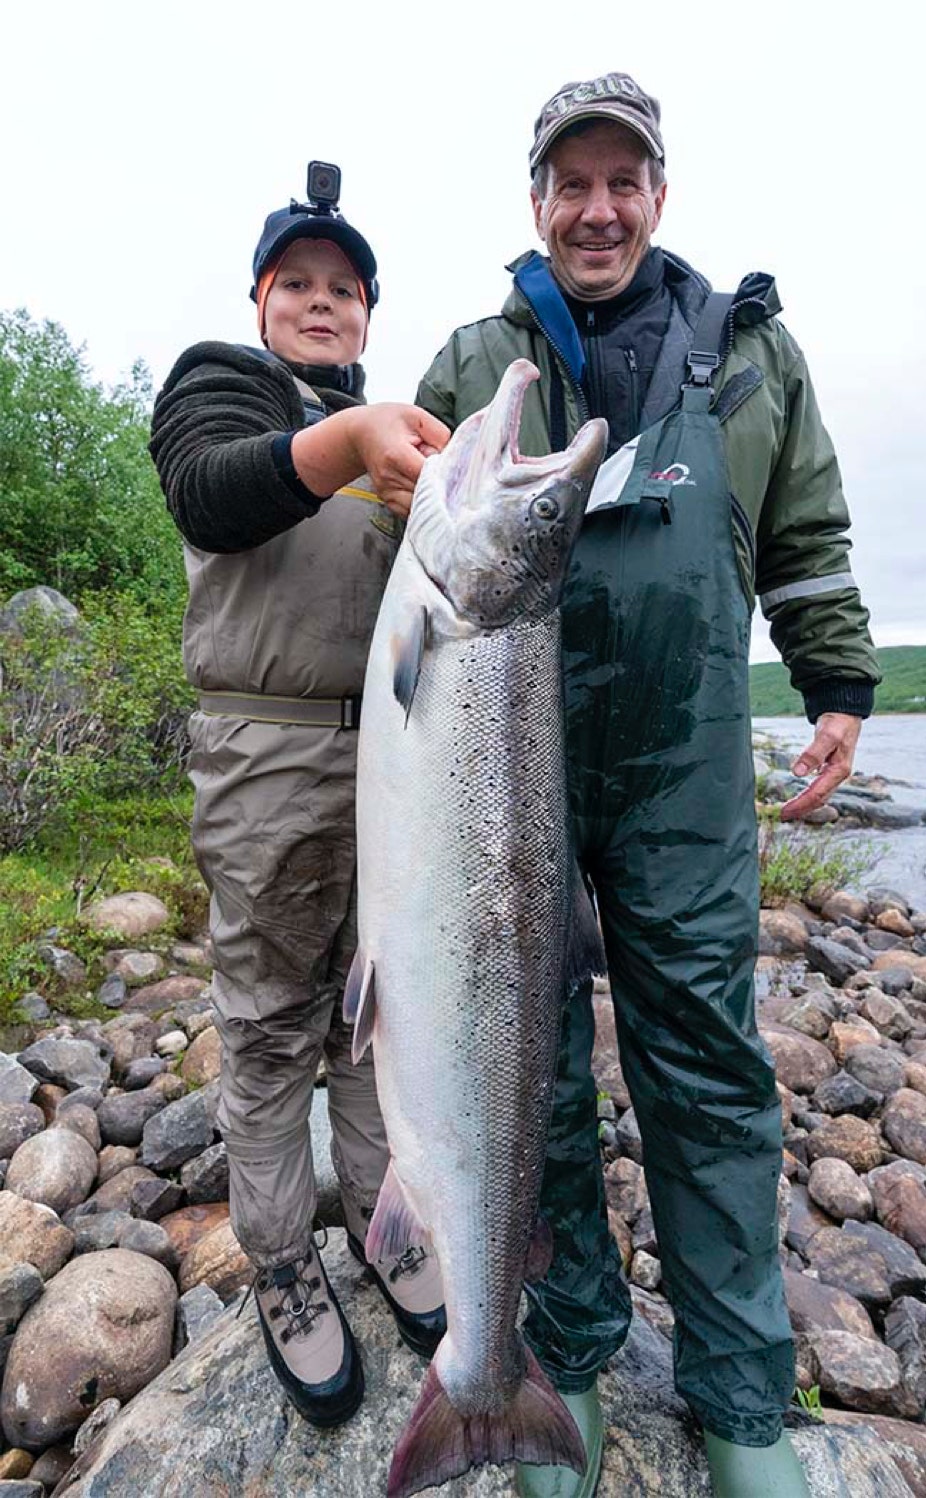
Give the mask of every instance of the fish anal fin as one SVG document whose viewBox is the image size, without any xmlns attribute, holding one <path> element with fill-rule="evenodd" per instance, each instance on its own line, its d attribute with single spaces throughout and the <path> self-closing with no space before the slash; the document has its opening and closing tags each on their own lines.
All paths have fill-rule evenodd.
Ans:
<svg viewBox="0 0 926 1498">
<path fill-rule="evenodd" d="M 374 963 L 371 959 L 364 961 L 356 1004 L 352 1045 L 352 1061 L 355 1066 L 361 1059 L 372 1039 L 375 1017 L 376 1000 Z M 345 1010 L 347 1003 L 347 990 L 345 990 Z"/>
<path fill-rule="evenodd" d="M 483 1463 L 501 1464 L 514 1460 L 542 1465 L 565 1465 L 583 1474 L 587 1460 L 583 1441 L 574 1420 L 529 1349 L 525 1348 L 527 1364 L 525 1379 L 514 1398 L 501 1410 L 466 1418 L 455 1409 L 441 1385 L 434 1361 L 429 1367 L 418 1402 L 397 1444 L 388 1479 L 387 1498 L 406 1498 L 423 1489 L 444 1483 Z"/>
<path fill-rule="evenodd" d="M 405 711 L 405 720 L 407 724 L 419 680 L 423 655 L 428 643 L 429 631 L 429 616 L 427 608 L 421 605 L 411 612 L 403 632 L 394 634 L 391 641 L 394 664 L 393 689 L 395 697 Z"/>
<path fill-rule="evenodd" d="M 529 1244 L 525 1267 L 525 1278 L 528 1282 L 535 1283 L 544 1279 L 550 1268 L 553 1259 L 554 1243 L 552 1230 L 546 1218 L 538 1215 Z"/>
<path fill-rule="evenodd" d="M 583 880 L 578 864 L 574 861 L 570 907 L 567 917 L 568 924 L 566 946 L 565 978 L 567 989 L 571 992 L 594 974 L 607 973 L 607 962 L 601 932 L 591 898 Z"/>
<path fill-rule="evenodd" d="M 400 1255 L 413 1245 L 418 1245 L 430 1235 L 410 1201 L 391 1161 L 378 1195 L 377 1203 L 367 1235 L 365 1251 L 368 1262 L 375 1263 Z"/>
</svg>

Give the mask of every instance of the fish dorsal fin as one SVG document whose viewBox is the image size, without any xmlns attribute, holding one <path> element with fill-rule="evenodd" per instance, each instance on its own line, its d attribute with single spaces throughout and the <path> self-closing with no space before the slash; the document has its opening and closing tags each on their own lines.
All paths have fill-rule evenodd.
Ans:
<svg viewBox="0 0 926 1498">
<path fill-rule="evenodd" d="M 420 675 L 422 659 L 430 637 L 430 623 L 428 610 L 423 604 L 410 611 L 404 630 L 393 635 L 391 642 L 394 664 L 393 688 L 395 697 L 405 711 L 405 720 L 407 724 Z"/>
<path fill-rule="evenodd" d="M 366 1238 L 365 1251 L 368 1262 L 374 1263 L 403 1254 L 410 1246 L 421 1244 L 423 1240 L 429 1240 L 429 1235 L 417 1212 L 408 1200 L 407 1194 L 395 1170 L 394 1163 L 389 1163 Z"/>
<path fill-rule="evenodd" d="M 607 962 L 601 933 L 590 895 L 584 883 L 578 863 L 574 862 L 572 880 L 572 897 L 567 915 L 568 927 L 566 937 L 566 966 L 565 977 L 568 990 L 572 991 L 594 974 L 607 973 Z"/>
</svg>

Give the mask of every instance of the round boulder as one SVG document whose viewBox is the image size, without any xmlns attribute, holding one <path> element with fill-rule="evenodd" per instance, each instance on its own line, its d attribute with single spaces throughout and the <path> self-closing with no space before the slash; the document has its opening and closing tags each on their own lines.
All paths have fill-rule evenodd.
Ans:
<svg viewBox="0 0 926 1498">
<path fill-rule="evenodd" d="M 8 1442 L 38 1452 L 71 1435 L 103 1400 L 115 1398 L 125 1402 L 150 1382 L 170 1360 L 177 1293 L 171 1274 L 152 1258 L 120 1248 L 86 1255 L 65 1266 L 20 1324 L 9 1353 L 0 1406 L 3 1428 Z"/>
<path fill-rule="evenodd" d="M 30 1102 L 21 1103 L 0 1103 L 0 1159 L 9 1159 L 26 1140 L 41 1132 L 45 1127 L 45 1118 L 40 1108 Z"/>
<path fill-rule="evenodd" d="M 56 1213 L 46 1206 L 21 1197 L 11 1191 L 0 1191 L 0 1269 L 24 1262 L 34 1265 L 46 1281 L 57 1274 L 72 1252 L 74 1241 L 71 1231 L 61 1223 Z"/>
<path fill-rule="evenodd" d="M 873 1207 L 872 1196 L 867 1186 L 846 1161 L 838 1158 L 823 1157 L 816 1160 L 811 1166 L 808 1183 L 808 1190 L 811 1197 L 824 1211 L 837 1220 L 853 1219 L 863 1221 L 872 1215 Z"/>
<path fill-rule="evenodd" d="M 153 933 L 163 928 L 170 921 L 170 913 L 162 901 L 149 893 L 138 891 L 113 896 L 94 902 L 83 914 L 83 922 L 96 931 L 114 931 L 127 938 L 135 938 Z"/>
<path fill-rule="evenodd" d="M 6 1180 L 7 1189 L 31 1201 L 44 1204 L 60 1214 L 84 1202 L 92 1188 L 97 1172 L 97 1158 L 95 1150 L 84 1138 L 68 1129 L 54 1128 L 34 1136 L 21 1145 L 12 1158 Z"/>
<path fill-rule="evenodd" d="M 883 1157 L 883 1146 L 878 1130 L 871 1124 L 853 1114 L 845 1114 L 828 1120 L 812 1132 L 807 1142 L 808 1160 L 812 1162 L 828 1157 L 847 1162 L 853 1171 L 866 1172 L 881 1165 Z"/>
</svg>

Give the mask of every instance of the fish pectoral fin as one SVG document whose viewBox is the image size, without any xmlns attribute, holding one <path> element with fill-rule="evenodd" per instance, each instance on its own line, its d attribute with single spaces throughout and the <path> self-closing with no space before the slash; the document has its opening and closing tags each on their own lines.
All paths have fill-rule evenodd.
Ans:
<svg viewBox="0 0 926 1498">
<path fill-rule="evenodd" d="M 344 1021 L 349 1024 L 354 1024 L 359 1007 L 366 964 L 366 956 L 359 947 L 355 952 L 344 989 L 342 1011 Z"/>
<path fill-rule="evenodd" d="M 414 609 L 403 632 L 394 634 L 391 641 L 394 661 L 393 692 L 398 702 L 405 710 L 405 719 L 407 723 L 419 680 L 422 660 L 429 639 L 430 623 L 428 610 L 423 605 Z"/>
<path fill-rule="evenodd" d="M 567 919 L 565 980 L 568 991 L 572 991 L 594 974 L 606 974 L 607 961 L 597 916 L 588 890 L 585 884 L 577 861 L 574 861 L 573 870 L 571 908 Z"/>
<path fill-rule="evenodd" d="M 360 1061 L 372 1039 L 375 1017 L 376 1000 L 375 989 L 375 969 L 372 959 L 365 959 L 358 949 L 351 968 L 344 999 L 344 1015 L 347 1020 L 353 1019 L 354 1029 L 351 1054 L 354 1066 Z M 348 1015 L 349 1003 L 354 1013 Z"/>
<path fill-rule="evenodd" d="M 383 1181 L 366 1239 L 365 1251 L 368 1262 L 374 1263 L 403 1254 L 410 1246 L 419 1246 L 425 1241 L 430 1241 L 430 1234 L 409 1199 L 391 1161 Z"/>
<path fill-rule="evenodd" d="M 539 1282 L 545 1278 L 551 1266 L 554 1250 L 554 1243 L 552 1230 L 546 1218 L 538 1214 L 528 1248 L 524 1278 L 531 1283 Z"/>
</svg>

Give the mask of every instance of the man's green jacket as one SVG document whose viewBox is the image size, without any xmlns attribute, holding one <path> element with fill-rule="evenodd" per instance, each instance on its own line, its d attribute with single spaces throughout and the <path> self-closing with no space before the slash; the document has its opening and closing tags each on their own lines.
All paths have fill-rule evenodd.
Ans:
<svg viewBox="0 0 926 1498">
<path fill-rule="evenodd" d="M 731 488 L 751 526 L 751 537 L 732 527 L 744 586 L 758 598 L 795 687 L 802 692 L 811 721 L 828 710 L 868 716 L 880 674 L 867 626 L 869 618 L 849 569 L 848 515 L 835 453 L 822 422 L 802 352 L 775 315 L 781 307 L 772 278 L 753 274 L 740 285 L 728 320 L 732 346 L 715 380 L 714 410 L 722 422 Z M 580 378 L 582 353 L 575 326 L 544 259 L 532 251 L 510 266 L 516 280 L 500 315 L 458 329 L 432 363 L 419 388 L 416 401 L 452 428 L 490 401 L 506 368 L 515 358 L 528 358 L 540 369 L 540 381 L 529 390 L 523 410 L 520 450 L 538 456 L 551 451 L 551 402 L 563 429 L 557 435 L 569 441 L 588 415 Z M 666 277 L 674 305 L 643 416 L 644 427 L 679 404 L 687 354 L 709 284 L 680 258 L 665 253 Z"/>
</svg>

